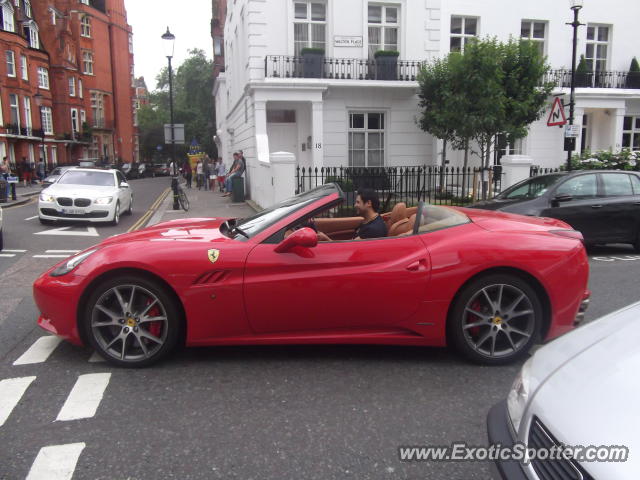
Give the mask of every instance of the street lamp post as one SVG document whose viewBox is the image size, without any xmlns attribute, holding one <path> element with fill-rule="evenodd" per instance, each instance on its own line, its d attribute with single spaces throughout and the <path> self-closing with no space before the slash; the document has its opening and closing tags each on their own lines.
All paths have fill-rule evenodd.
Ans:
<svg viewBox="0 0 640 480">
<path fill-rule="evenodd" d="M 43 159 L 45 171 L 45 175 L 46 177 L 47 160 L 47 156 L 45 140 L 45 134 L 42 108 L 43 96 L 39 91 L 34 95 L 34 99 L 39 110 L 40 118 L 40 128 L 42 141 Z"/>
<path fill-rule="evenodd" d="M 170 121 L 170 130 L 171 148 L 170 152 L 172 168 L 172 182 L 171 186 L 173 191 L 174 196 L 173 209 L 176 210 L 180 209 L 178 202 L 178 180 L 176 174 L 178 171 L 178 166 L 175 157 L 175 140 L 174 125 L 173 102 L 172 75 L 172 66 L 171 62 L 174 52 L 175 35 L 173 35 L 170 31 L 168 26 L 166 31 L 162 36 L 165 53 L 168 61 L 169 89 Z"/>
<path fill-rule="evenodd" d="M 574 18 L 573 22 L 567 24 L 573 27 L 572 63 L 570 91 L 569 114 L 569 125 L 574 125 L 575 94 L 575 84 L 576 64 L 577 42 L 577 35 L 578 27 L 582 25 L 578 19 L 579 11 L 583 5 L 583 0 L 570 0 L 570 8 L 573 10 Z M 572 155 L 576 147 L 576 137 L 571 137 L 569 138 L 565 137 L 565 150 L 567 150 L 567 167 L 568 171 L 572 171 L 571 161 Z"/>
</svg>

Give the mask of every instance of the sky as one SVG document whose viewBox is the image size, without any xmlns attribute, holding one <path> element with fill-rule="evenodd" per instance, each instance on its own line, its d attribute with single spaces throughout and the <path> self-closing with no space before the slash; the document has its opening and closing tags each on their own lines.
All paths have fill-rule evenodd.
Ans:
<svg viewBox="0 0 640 480">
<path fill-rule="evenodd" d="M 167 59 L 164 53 L 161 36 L 165 33 L 167 26 L 176 37 L 174 55 L 171 63 L 174 68 L 179 66 L 188 55 L 188 49 L 199 48 L 205 51 L 207 58 L 211 59 L 213 47 L 210 31 L 210 25 L 212 13 L 212 0 L 184 0 L 180 3 L 173 0 L 125 0 L 128 21 L 133 31 L 135 73 L 136 77 L 144 76 L 148 90 L 153 91 L 156 87 L 155 77 L 160 72 L 161 68 L 167 66 Z"/>
</svg>

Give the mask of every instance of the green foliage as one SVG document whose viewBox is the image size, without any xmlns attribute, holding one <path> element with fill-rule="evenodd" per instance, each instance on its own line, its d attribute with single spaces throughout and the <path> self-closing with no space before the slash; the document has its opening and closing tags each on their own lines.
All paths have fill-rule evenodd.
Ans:
<svg viewBox="0 0 640 480">
<path fill-rule="evenodd" d="M 213 139 L 215 132 L 215 113 L 212 96 L 213 84 L 213 62 L 207 59 L 203 50 L 191 49 L 187 59 L 173 71 L 174 123 L 185 124 L 185 140 L 187 145 L 176 145 L 176 158 L 184 157 L 188 149 L 188 145 L 194 137 L 202 145 L 202 150 L 213 157 L 218 155 Z M 164 67 L 156 77 L 157 89 L 149 94 L 150 105 L 142 107 L 138 112 L 141 151 L 143 158 L 148 160 L 158 155 L 157 145 L 163 145 L 163 152 L 169 152 L 169 146 L 164 144 L 164 124 L 170 122 L 169 77 L 168 68 Z"/>
<path fill-rule="evenodd" d="M 582 56 L 581 54 L 579 63 L 576 69 L 576 74 L 585 74 L 590 73 L 590 72 L 588 68 L 586 60 L 583 54 Z"/>
<path fill-rule="evenodd" d="M 640 153 L 634 152 L 628 149 L 623 149 L 622 151 L 615 153 L 608 151 L 591 152 L 587 150 L 573 156 L 571 161 L 572 165 L 572 169 L 591 169 L 636 170 L 640 170 Z"/>
<path fill-rule="evenodd" d="M 374 53 L 374 58 L 383 57 L 397 57 L 399 56 L 399 52 L 394 50 L 379 50 Z"/>
<path fill-rule="evenodd" d="M 301 49 L 301 55 L 310 54 L 320 54 L 324 55 L 325 51 L 323 48 L 305 48 Z"/>
<path fill-rule="evenodd" d="M 640 65 L 636 57 L 633 57 L 632 61 L 631 62 L 629 72 L 632 73 L 640 73 Z"/>
<path fill-rule="evenodd" d="M 333 176 L 327 176 L 324 183 L 327 184 L 331 183 L 335 183 L 339 185 L 343 192 L 351 192 L 355 191 L 355 187 L 352 181 L 341 177 Z"/>
</svg>

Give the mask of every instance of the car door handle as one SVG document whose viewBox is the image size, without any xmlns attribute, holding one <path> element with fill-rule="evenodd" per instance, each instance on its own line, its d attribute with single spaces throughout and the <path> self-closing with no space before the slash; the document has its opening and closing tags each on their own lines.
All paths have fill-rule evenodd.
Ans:
<svg viewBox="0 0 640 480">
<path fill-rule="evenodd" d="M 425 258 L 418 260 L 410 264 L 405 268 L 409 271 L 423 271 L 427 269 L 427 262 Z"/>
<path fill-rule="evenodd" d="M 604 206 L 602 205 L 591 205 L 591 208 L 596 209 L 602 208 Z"/>
</svg>

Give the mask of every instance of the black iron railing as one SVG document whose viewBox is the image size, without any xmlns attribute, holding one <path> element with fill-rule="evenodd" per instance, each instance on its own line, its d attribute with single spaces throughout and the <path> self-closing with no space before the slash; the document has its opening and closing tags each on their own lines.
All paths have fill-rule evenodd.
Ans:
<svg viewBox="0 0 640 480">
<path fill-rule="evenodd" d="M 576 73 L 575 84 L 575 88 L 625 88 L 640 89 L 640 75 L 627 72 L 617 71 L 596 71 L 598 72 Z M 562 69 L 560 70 L 551 70 L 544 76 L 544 82 L 552 82 L 555 86 L 569 88 L 571 84 L 571 70 Z"/>
<path fill-rule="evenodd" d="M 297 194 L 327 183 L 338 183 L 346 194 L 347 200 L 338 213 L 352 214 L 357 189 L 371 188 L 378 192 L 382 203 L 381 207 L 382 211 L 389 211 L 397 202 L 404 202 L 410 206 L 415 205 L 421 200 L 432 204 L 453 205 L 465 205 L 484 197 L 490 198 L 501 190 L 501 166 L 495 166 L 483 171 L 479 168 L 472 168 L 428 166 L 416 166 L 414 167 L 349 167 L 297 168 L 296 177 Z"/>
<path fill-rule="evenodd" d="M 265 77 L 280 78 L 315 78 L 357 80 L 385 80 L 416 81 L 419 72 L 423 64 L 421 61 L 397 60 L 395 66 L 389 66 L 389 63 L 373 59 L 337 58 L 324 57 L 310 58 L 299 56 L 268 55 L 265 59 Z"/>
</svg>

